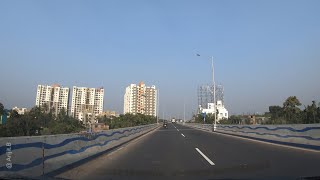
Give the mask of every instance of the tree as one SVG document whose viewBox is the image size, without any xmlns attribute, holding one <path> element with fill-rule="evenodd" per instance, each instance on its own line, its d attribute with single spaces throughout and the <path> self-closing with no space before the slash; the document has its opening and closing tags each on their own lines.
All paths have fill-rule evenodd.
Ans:
<svg viewBox="0 0 320 180">
<path fill-rule="evenodd" d="M 240 116 L 237 116 L 233 115 L 229 117 L 229 120 L 231 124 L 240 124 L 241 122 L 242 121 Z"/>
<path fill-rule="evenodd" d="M 13 110 L 10 114 L 10 116 L 8 119 L 6 125 L 5 123 L 6 133 L 3 135 L 6 136 L 10 137 L 17 136 L 29 136 L 40 135 L 40 131 L 41 127 L 39 122 L 39 118 L 32 116 L 29 114 L 24 115 L 20 115 L 14 111 Z"/>
<path fill-rule="evenodd" d="M 313 122 L 314 123 L 318 122 L 316 121 L 317 107 L 315 101 L 312 101 L 312 105 L 310 106 L 310 110 L 309 111 L 312 116 Z"/>
<path fill-rule="evenodd" d="M 279 106 L 269 106 L 269 111 L 271 114 L 271 119 L 273 120 L 277 119 L 282 116 L 283 112 L 283 108 Z"/>
<path fill-rule="evenodd" d="M 3 115 L 4 111 L 4 107 L 2 103 L 0 101 L 0 115 Z"/>
<path fill-rule="evenodd" d="M 50 123 L 49 130 L 50 134 L 64 134 L 73 133 L 77 133 L 85 129 L 85 128 L 82 123 L 79 120 L 69 117 L 61 121 L 55 120 L 57 121 L 53 121 Z"/>
<path fill-rule="evenodd" d="M 85 128 L 82 123 L 78 120 L 72 117 L 69 117 L 64 109 L 62 109 L 57 116 L 55 120 L 52 118 L 50 119 L 52 119 L 49 123 L 49 130 L 48 130 L 50 134 L 62 134 L 75 133 L 80 132 L 80 131 L 85 129 Z"/>
<path fill-rule="evenodd" d="M 32 136 L 44 134 L 48 135 L 53 134 L 58 134 L 77 133 L 85 129 L 84 125 L 79 120 L 74 118 L 67 115 L 66 111 L 63 108 L 55 118 L 51 111 L 47 111 L 43 108 L 38 107 L 34 107 L 27 113 L 23 115 L 19 115 L 16 111 L 12 111 L 10 117 L 5 125 L 0 125 L 0 137 L 28 136 Z M 98 119 L 100 123 L 101 122 L 108 124 L 111 129 L 116 128 L 120 128 L 136 126 L 149 124 L 156 123 L 156 117 L 140 114 L 132 115 L 134 114 L 126 114 L 124 115 L 120 115 L 120 117 L 108 118 L 105 116 Z"/>
<path fill-rule="evenodd" d="M 40 109 L 42 109 L 40 110 L 44 113 L 48 113 L 49 111 L 49 105 L 47 104 L 43 104 Z"/>
<path fill-rule="evenodd" d="M 312 105 L 308 105 L 307 108 L 306 106 L 302 113 L 303 121 L 303 122 L 308 124 L 311 123 L 315 123 L 319 122 L 319 118 L 318 113 L 319 106 L 318 108 L 315 101 L 312 101 Z"/>
<path fill-rule="evenodd" d="M 15 110 L 11 110 L 10 113 L 10 117 L 15 118 L 19 118 L 20 117 L 19 113 Z"/>
<path fill-rule="evenodd" d="M 66 119 L 68 117 L 65 109 L 63 108 L 62 108 L 56 118 L 57 121 L 64 121 L 64 119 Z"/>
<path fill-rule="evenodd" d="M 317 111 L 317 119 L 318 119 L 317 123 L 320 123 L 320 106 L 318 106 Z"/>
<path fill-rule="evenodd" d="M 103 117 L 98 120 L 100 122 L 104 122 L 109 125 L 110 130 L 111 129 L 128 127 L 144 125 L 155 123 L 157 122 L 156 119 L 156 117 L 148 115 L 140 114 L 139 113 L 134 115 L 135 114 L 128 113 L 127 114 L 121 115 L 118 117 L 110 118 Z"/>
<path fill-rule="evenodd" d="M 210 114 L 206 114 L 205 117 L 205 121 L 204 123 L 204 118 L 202 114 L 199 114 L 195 115 L 195 122 L 198 123 L 213 124 L 214 120 L 214 114 L 208 113 Z"/>
<path fill-rule="evenodd" d="M 297 118 L 301 110 L 297 107 L 301 105 L 300 101 L 298 100 L 296 96 L 291 96 L 286 99 L 286 100 L 283 104 L 283 110 L 285 114 L 286 119 L 288 123 L 298 123 L 298 118 Z"/>
</svg>

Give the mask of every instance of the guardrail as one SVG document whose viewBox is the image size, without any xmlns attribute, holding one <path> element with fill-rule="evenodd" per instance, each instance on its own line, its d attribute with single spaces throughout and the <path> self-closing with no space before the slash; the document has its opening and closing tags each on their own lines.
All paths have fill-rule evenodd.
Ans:
<svg viewBox="0 0 320 180">
<path fill-rule="evenodd" d="M 22 176 L 25 177 L 39 177 L 53 172 L 62 168 L 93 156 L 107 151 L 115 147 L 131 140 L 138 136 L 146 133 L 158 127 L 157 123 L 149 125 L 140 126 L 103 131 L 98 133 L 85 133 L 54 135 L 43 136 L 0 138 L 0 177 Z"/>
<path fill-rule="evenodd" d="M 320 150 L 320 124 L 297 124 L 291 125 L 286 125 L 217 125 L 217 132 L 222 133 L 248 138 L 274 143 L 292 146 L 316 150 Z M 204 124 L 188 123 L 187 126 L 204 130 L 208 131 L 212 131 L 214 125 L 208 124 Z"/>
</svg>

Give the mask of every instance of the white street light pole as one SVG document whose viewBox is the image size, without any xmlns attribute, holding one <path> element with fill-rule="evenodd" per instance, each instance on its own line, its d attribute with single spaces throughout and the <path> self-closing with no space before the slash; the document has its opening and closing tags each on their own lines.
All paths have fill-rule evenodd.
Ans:
<svg viewBox="0 0 320 180">
<path fill-rule="evenodd" d="M 164 113 L 164 109 L 163 112 L 163 116 L 162 120 L 165 120 L 166 119 Z"/>
<path fill-rule="evenodd" d="M 183 119 L 183 123 L 185 123 L 185 100 L 184 102 L 184 113 L 183 117 L 184 115 Z"/>
<path fill-rule="evenodd" d="M 157 125 L 159 122 L 159 109 L 160 105 L 159 98 L 159 89 L 156 91 L 158 92 L 157 95 L 158 93 L 157 98 L 158 103 L 156 104 L 158 104 L 157 111 Z"/>
<path fill-rule="evenodd" d="M 213 97 L 214 101 L 213 99 L 214 103 L 213 101 L 214 105 L 214 119 L 215 117 L 214 122 L 214 126 L 213 131 L 216 131 L 216 119 L 217 117 L 216 112 L 217 114 L 216 106 L 217 104 L 216 103 L 215 88 L 214 72 L 214 69 L 213 56 L 211 56 L 212 66 L 212 79 L 213 89 L 213 93 L 214 99 Z M 200 56 L 200 54 L 197 54 L 197 56 Z"/>
<path fill-rule="evenodd" d="M 213 89 L 214 103 L 214 119 L 215 117 L 214 122 L 214 126 L 213 131 L 216 131 L 216 116 L 217 118 L 216 114 L 217 112 L 216 108 L 217 104 L 216 103 L 215 88 L 214 72 L 214 69 L 213 56 L 211 57 L 212 63 L 212 77 Z"/>
</svg>

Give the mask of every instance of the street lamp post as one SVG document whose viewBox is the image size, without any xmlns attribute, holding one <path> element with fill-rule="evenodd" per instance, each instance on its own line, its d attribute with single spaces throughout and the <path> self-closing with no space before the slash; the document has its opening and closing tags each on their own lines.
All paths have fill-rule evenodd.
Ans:
<svg viewBox="0 0 320 180">
<path fill-rule="evenodd" d="M 183 125 L 185 122 L 185 99 L 184 101 L 184 110 L 183 121 Z"/>
<path fill-rule="evenodd" d="M 159 88 L 157 91 L 157 124 L 159 124 L 159 109 L 160 111 L 159 107 L 160 109 L 159 95 Z"/>
<path fill-rule="evenodd" d="M 216 105 L 216 101 L 215 90 L 215 86 L 214 73 L 214 69 L 213 56 L 211 56 L 212 70 L 212 81 L 213 89 L 213 93 L 214 99 L 213 97 L 214 101 L 213 99 L 214 103 L 213 101 L 214 105 L 214 124 L 213 131 L 216 131 L 216 119 L 217 117 L 216 112 L 217 114 Z M 197 54 L 197 56 L 200 56 L 200 54 Z"/>
<path fill-rule="evenodd" d="M 214 126 L 213 131 L 216 131 L 216 120 L 217 116 L 216 115 L 217 111 L 216 108 L 217 104 L 216 103 L 215 88 L 214 72 L 214 69 L 213 56 L 211 57 L 212 63 L 212 77 L 213 89 L 214 103 L 214 119 L 215 117 L 214 122 Z"/>
</svg>

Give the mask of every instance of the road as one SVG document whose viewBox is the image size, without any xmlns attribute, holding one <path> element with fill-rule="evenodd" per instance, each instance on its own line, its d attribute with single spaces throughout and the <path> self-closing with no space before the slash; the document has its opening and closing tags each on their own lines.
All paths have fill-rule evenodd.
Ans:
<svg viewBox="0 0 320 180">
<path fill-rule="evenodd" d="M 266 179 L 295 179 L 299 177 L 312 176 L 320 176 L 320 152 L 315 152 L 273 145 L 215 133 L 206 132 L 186 127 L 180 124 L 170 124 L 167 129 L 160 128 L 138 139 L 111 153 L 102 156 L 94 160 L 59 175 L 58 177 L 74 179 L 129 179 L 165 179 Z"/>
</svg>

